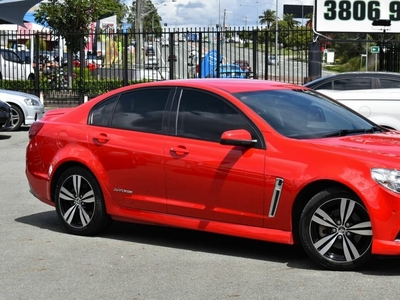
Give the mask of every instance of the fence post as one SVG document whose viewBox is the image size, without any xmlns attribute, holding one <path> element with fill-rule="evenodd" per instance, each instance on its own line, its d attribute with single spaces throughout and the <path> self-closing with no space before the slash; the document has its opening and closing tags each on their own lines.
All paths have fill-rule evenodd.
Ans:
<svg viewBox="0 0 400 300">
<path fill-rule="evenodd" d="M 257 69 L 258 63 L 258 28 L 254 30 L 253 31 L 253 46 L 252 50 L 253 60 L 252 65 L 253 63 L 253 79 L 258 79 L 258 73 Z"/>
</svg>

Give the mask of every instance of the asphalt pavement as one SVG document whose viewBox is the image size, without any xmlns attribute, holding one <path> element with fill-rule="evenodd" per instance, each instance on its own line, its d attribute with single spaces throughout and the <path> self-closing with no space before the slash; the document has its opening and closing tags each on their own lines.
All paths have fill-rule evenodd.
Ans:
<svg viewBox="0 0 400 300">
<path fill-rule="evenodd" d="M 66 234 L 56 215 L 54 208 L 42 203 L 30 194 L 25 174 L 25 148 L 28 142 L 27 129 L 17 132 L 0 132 L 0 207 L 0 300 L 29 299 L 80 299 L 89 300 L 110 299 L 211 300 L 294 299 L 298 300 L 321 299 L 327 300 L 334 299 L 398 299 L 400 287 L 400 258 L 375 259 L 364 269 L 354 272 L 337 272 L 324 270 L 313 264 L 300 248 L 180 229 L 115 222 L 106 233 L 95 237 L 83 237 Z"/>
</svg>

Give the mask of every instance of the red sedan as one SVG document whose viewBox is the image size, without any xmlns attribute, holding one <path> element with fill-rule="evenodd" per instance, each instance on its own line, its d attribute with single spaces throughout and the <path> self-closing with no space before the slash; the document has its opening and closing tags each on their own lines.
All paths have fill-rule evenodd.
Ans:
<svg viewBox="0 0 400 300">
<path fill-rule="evenodd" d="M 31 126 L 26 154 L 26 174 L 32 193 L 40 200 L 55 207 L 59 217 L 67 232 L 83 235 L 94 235 L 106 230 L 112 220 L 119 220 L 173 226 L 286 244 L 300 244 L 312 259 L 326 268 L 337 270 L 355 269 L 368 261 L 371 255 L 400 255 L 400 133 L 382 128 L 337 102 L 304 87 L 270 81 L 230 79 L 190 79 L 137 84 L 112 91 L 75 108 L 48 111 L 44 118 Z"/>
</svg>

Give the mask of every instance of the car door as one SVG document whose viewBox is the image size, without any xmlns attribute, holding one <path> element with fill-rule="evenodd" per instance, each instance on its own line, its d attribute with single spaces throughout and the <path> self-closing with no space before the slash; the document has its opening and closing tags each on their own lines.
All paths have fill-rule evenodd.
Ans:
<svg viewBox="0 0 400 300">
<path fill-rule="evenodd" d="M 91 126 L 89 132 L 89 140 L 92 152 L 99 164 L 99 170 L 103 170 L 104 182 L 106 182 L 108 190 L 115 202 L 122 207 L 161 212 L 166 212 L 166 198 L 164 176 L 163 153 L 165 138 L 163 131 L 164 112 L 171 88 L 159 88 L 137 90 L 123 93 L 106 101 L 94 109 L 89 120 Z"/>
<path fill-rule="evenodd" d="M 174 108 L 177 113 L 174 125 L 174 135 L 167 137 L 165 143 L 165 167 L 168 213 L 184 216 L 233 223 L 257 226 L 263 226 L 264 204 L 264 169 L 265 151 L 261 145 L 262 141 L 259 132 L 246 117 L 228 102 L 212 94 L 196 90 L 184 89 L 180 95 L 179 102 Z M 254 139 L 259 141 L 256 147 L 251 148 L 223 145 L 219 143 L 221 135 L 225 130 L 244 129 L 249 131 Z"/>
</svg>

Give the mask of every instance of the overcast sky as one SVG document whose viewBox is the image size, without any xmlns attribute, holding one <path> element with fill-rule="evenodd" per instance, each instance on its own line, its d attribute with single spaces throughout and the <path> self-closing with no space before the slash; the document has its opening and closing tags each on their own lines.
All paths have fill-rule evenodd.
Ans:
<svg viewBox="0 0 400 300">
<path fill-rule="evenodd" d="M 162 18 L 162 23 L 167 23 L 169 28 L 174 27 L 184 28 L 199 27 L 215 27 L 217 23 L 225 24 L 232 27 L 257 26 L 258 17 L 265 10 L 271 9 L 276 11 L 276 3 L 278 3 L 278 17 L 282 17 L 284 4 L 307 5 L 313 5 L 316 0 L 263 0 L 259 1 L 255 0 L 176 0 L 174 3 L 173 0 L 152 0 L 153 4 L 158 8 L 158 12 Z"/>
</svg>

